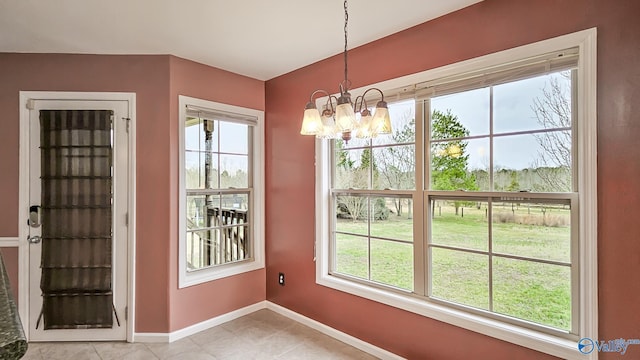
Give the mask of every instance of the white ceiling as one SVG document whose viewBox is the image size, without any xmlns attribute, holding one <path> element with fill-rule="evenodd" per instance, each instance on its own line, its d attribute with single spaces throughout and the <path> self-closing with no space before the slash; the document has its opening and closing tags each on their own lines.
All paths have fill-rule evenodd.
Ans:
<svg viewBox="0 0 640 360">
<path fill-rule="evenodd" d="M 262 80 L 266 80 L 318 61 L 341 52 L 344 45 L 343 25 L 344 19 L 343 1 L 336 0 L 58 0 L 0 0 L 0 52 L 73 53 L 104 54 L 170 54 Z M 349 49 L 353 48 L 481 1 L 477 0 L 352 0 L 349 4 Z"/>
</svg>

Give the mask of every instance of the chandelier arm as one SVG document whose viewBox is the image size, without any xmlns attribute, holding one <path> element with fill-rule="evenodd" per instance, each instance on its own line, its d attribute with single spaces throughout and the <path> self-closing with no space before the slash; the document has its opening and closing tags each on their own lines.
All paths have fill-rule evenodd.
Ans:
<svg viewBox="0 0 640 360">
<path fill-rule="evenodd" d="M 313 99 L 316 94 L 321 93 L 325 94 L 326 96 L 330 96 L 330 95 L 327 91 L 320 89 L 319 89 L 312 92 L 310 98 L 310 102 L 314 103 L 313 102 Z"/>
<path fill-rule="evenodd" d="M 368 88 L 361 96 L 364 98 L 366 94 L 370 91 L 374 90 L 379 92 L 381 96 L 381 101 L 384 101 L 384 94 L 380 89 L 376 88 Z"/>
<path fill-rule="evenodd" d="M 333 101 L 334 99 L 337 105 L 338 101 L 337 97 L 333 95 L 329 95 L 327 102 L 324 107 L 328 107 L 331 111 L 332 114 L 336 113 L 335 112 L 335 110 L 332 99 Z"/>
<path fill-rule="evenodd" d="M 355 112 L 361 112 L 364 105 L 364 109 L 365 109 L 369 108 L 367 106 L 366 99 L 364 98 L 364 94 L 359 96 L 355 99 L 353 107 Z M 360 101 L 360 105 L 358 107 L 358 101 Z"/>
</svg>

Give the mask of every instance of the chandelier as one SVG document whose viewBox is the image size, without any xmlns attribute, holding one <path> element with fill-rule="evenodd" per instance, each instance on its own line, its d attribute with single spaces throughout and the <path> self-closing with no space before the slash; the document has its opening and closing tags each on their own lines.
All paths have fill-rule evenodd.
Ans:
<svg viewBox="0 0 640 360">
<path fill-rule="evenodd" d="M 387 103 L 384 100 L 384 95 L 382 91 L 376 88 L 369 88 L 352 103 L 349 89 L 351 82 L 348 78 L 347 53 L 348 33 L 347 29 L 348 21 L 348 13 L 347 0 L 344 0 L 344 79 L 339 85 L 340 94 L 338 98 L 324 90 L 314 90 L 310 97 L 310 101 L 306 104 L 300 134 L 305 135 L 314 135 L 318 138 L 330 139 L 340 137 L 347 143 L 355 132 L 356 138 L 373 138 L 383 134 L 390 134 L 392 130 Z M 377 102 L 373 116 L 370 112 L 365 99 L 366 94 L 370 91 L 378 91 L 382 100 Z M 327 95 L 327 101 L 321 114 L 316 105 L 313 97 L 319 94 Z M 360 113 L 360 120 L 356 120 L 356 113 Z"/>
</svg>

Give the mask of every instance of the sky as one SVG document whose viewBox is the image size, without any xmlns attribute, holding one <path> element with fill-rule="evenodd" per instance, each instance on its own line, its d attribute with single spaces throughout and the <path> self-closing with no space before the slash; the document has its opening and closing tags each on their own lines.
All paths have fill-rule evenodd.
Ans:
<svg viewBox="0 0 640 360">
<path fill-rule="evenodd" d="M 493 91 L 493 134 L 523 131 L 539 130 L 544 128 L 538 122 L 532 107 L 535 98 L 543 98 L 543 88 L 549 89 L 549 81 L 553 78 L 558 79 L 568 90 L 571 81 L 556 73 L 494 86 Z M 490 94 L 489 87 L 475 90 L 432 98 L 431 103 L 431 110 L 445 111 L 450 110 L 469 131 L 471 136 L 489 135 L 490 119 Z M 498 137 L 494 137 L 494 167 L 518 170 L 530 167 L 539 157 L 539 153 L 542 149 L 533 134 Z M 489 137 L 478 139 L 468 140 L 467 150 L 470 156 L 469 163 L 469 169 L 487 169 L 489 164 L 489 154 L 490 148 Z"/>
<path fill-rule="evenodd" d="M 216 153 L 220 152 L 219 161 L 217 156 L 212 157 L 214 162 L 213 167 L 221 172 L 226 171 L 234 175 L 238 169 L 248 173 L 248 125 L 242 124 L 219 121 L 215 121 L 212 139 L 212 151 Z M 197 168 L 199 162 L 204 169 L 204 155 L 200 152 L 205 150 L 205 144 L 204 135 L 201 122 L 185 127 L 185 164 L 187 168 Z"/>
</svg>

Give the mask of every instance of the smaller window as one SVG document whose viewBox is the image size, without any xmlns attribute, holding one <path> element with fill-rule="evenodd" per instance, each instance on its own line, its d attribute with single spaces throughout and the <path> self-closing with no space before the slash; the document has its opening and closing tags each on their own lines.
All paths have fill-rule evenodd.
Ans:
<svg viewBox="0 0 640 360">
<path fill-rule="evenodd" d="M 262 169 L 261 149 L 263 145 L 262 126 L 262 112 L 180 96 L 180 142 L 181 162 L 180 189 L 181 193 L 180 230 L 180 287 L 187 286 L 264 267 L 262 219 L 263 214 Z"/>
</svg>

